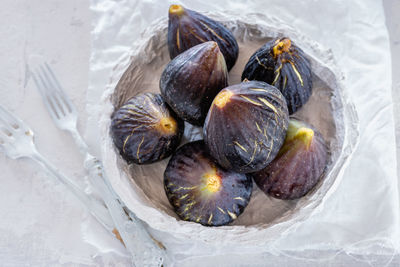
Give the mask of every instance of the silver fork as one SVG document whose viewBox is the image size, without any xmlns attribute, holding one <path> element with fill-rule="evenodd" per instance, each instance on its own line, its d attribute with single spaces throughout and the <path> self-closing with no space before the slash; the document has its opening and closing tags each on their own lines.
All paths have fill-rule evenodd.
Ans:
<svg viewBox="0 0 400 267">
<path fill-rule="evenodd" d="M 143 224 L 132 212 L 128 211 L 112 187 L 104 172 L 102 163 L 90 154 L 87 145 L 77 130 L 77 123 L 78 113 L 71 100 L 67 97 L 53 72 L 48 64 L 44 63 L 43 65 L 39 66 L 36 72 L 32 74 L 33 79 L 43 98 L 45 105 L 53 120 L 59 128 L 67 131 L 71 133 L 82 154 L 85 154 L 85 167 L 87 170 L 93 186 L 99 191 L 122 238 L 128 251 L 130 252 L 133 264 L 139 266 L 161 266 L 165 258 L 165 253 L 158 245 L 146 230 Z"/>
<path fill-rule="evenodd" d="M 64 175 L 43 156 L 38 152 L 34 143 L 34 133 L 23 121 L 13 115 L 3 107 L 0 104 L 0 151 L 3 152 L 12 159 L 16 159 L 25 157 L 30 158 L 38 163 L 50 173 L 54 177 L 66 186 L 86 207 L 103 225 L 106 229 L 111 230 L 113 229 L 113 223 L 108 214 L 106 207 L 100 202 L 95 199 L 91 198 L 82 191 L 74 182 Z"/>
</svg>

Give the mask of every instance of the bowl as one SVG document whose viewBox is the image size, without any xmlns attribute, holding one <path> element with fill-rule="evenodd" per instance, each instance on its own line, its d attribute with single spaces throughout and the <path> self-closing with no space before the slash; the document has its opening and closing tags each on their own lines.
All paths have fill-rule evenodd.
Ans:
<svg viewBox="0 0 400 267">
<path fill-rule="evenodd" d="M 111 113 L 134 95 L 144 92 L 159 92 L 159 78 L 165 66 L 170 60 L 167 45 L 167 18 L 162 18 L 157 21 L 143 33 L 142 38 L 132 45 L 130 53 L 126 55 L 114 69 L 108 87 L 103 96 L 101 121 L 102 155 L 105 170 L 114 188 L 128 208 L 146 223 L 152 234 L 169 249 L 178 249 L 182 254 L 213 253 L 223 248 L 233 253 L 248 250 L 267 248 L 269 243 L 287 235 L 312 214 L 323 208 L 324 200 L 335 191 L 342 177 L 343 171 L 355 148 L 358 138 L 358 120 L 356 110 L 348 98 L 342 85 L 343 76 L 335 63 L 331 52 L 275 18 L 257 14 L 234 15 L 227 13 L 213 13 L 207 15 L 221 22 L 232 31 L 240 46 L 238 61 L 229 74 L 229 84 L 238 83 L 243 69 L 250 56 L 263 44 L 273 38 L 285 36 L 291 38 L 298 46 L 302 48 L 311 62 L 313 75 L 313 92 L 310 100 L 294 115 L 313 125 L 321 132 L 328 144 L 330 153 L 329 162 L 325 178 L 309 193 L 298 200 L 286 201 L 268 197 L 255 186 L 250 202 L 241 216 L 230 225 L 218 227 L 208 227 L 180 220 L 169 203 L 163 187 L 163 174 L 169 158 L 151 165 L 129 165 L 123 160 L 114 146 L 110 133 Z M 201 128 L 185 124 L 184 142 L 201 139 Z"/>
</svg>

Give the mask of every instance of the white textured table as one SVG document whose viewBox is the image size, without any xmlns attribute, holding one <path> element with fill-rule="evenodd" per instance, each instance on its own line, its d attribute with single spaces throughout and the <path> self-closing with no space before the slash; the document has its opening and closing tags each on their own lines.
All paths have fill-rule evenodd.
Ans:
<svg viewBox="0 0 400 267">
<path fill-rule="evenodd" d="M 2 0 L 3 6 L 0 10 L 0 31 L 2 38 L 0 46 L 0 103 L 28 122 L 35 132 L 38 148 L 62 171 L 74 179 L 83 183 L 84 171 L 82 165 L 82 158 L 68 135 L 55 128 L 43 105 L 39 95 L 31 82 L 26 84 L 26 65 L 29 55 L 38 54 L 46 57 L 81 113 L 80 130 L 85 129 L 85 104 L 88 73 L 91 22 L 88 0 L 43 0 L 39 1 L 19 0 Z M 93 227 L 102 230 L 90 217 L 77 200 L 60 184 L 49 178 L 47 174 L 29 160 L 12 161 L 0 153 L 0 266 L 66 266 L 125 265 L 129 262 L 124 255 L 101 251 L 85 242 L 85 227 Z M 400 115 L 400 62 L 400 23 L 396 13 L 400 8 L 400 0 L 384 0 L 392 44 L 393 56 L 395 112 Z M 269 266 L 299 266 L 303 262 L 292 259 L 267 255 L 265 259 Z M 368 265 L 346 255 L 340 255 L 327 264 L 331 266 L 366 266 Z M 204 266 L 226 266 L 226 259 L 212 258 L 203 261 Z M 244 262 L 240 255 L 231 255 L 230 262 Z M 397 138 L 400 139 L 400 116 L 396 116 Z M 376 266 L 382 266 L 389 259 L 377 257 Z M 111 238 L 110 241 L 118 251 L 123 251 L 121 245 Z M 400 257 L 396 256 L 389 266 L 399 266 Z M 191 266 L 194 262 L 188 261 L 181 265 Z M 399 141 L 397 142 L 398 156 L 400 149 Z M 314 266 L 327 265 L 316 262 Z"/>
</svg>

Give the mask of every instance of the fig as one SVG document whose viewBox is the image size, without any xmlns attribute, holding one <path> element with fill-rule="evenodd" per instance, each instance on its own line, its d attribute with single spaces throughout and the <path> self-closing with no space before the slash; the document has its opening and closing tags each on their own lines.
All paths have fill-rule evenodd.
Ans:
<svg viewBox="0 0 400 267">
<path fill-rule="evenodd" d="M 172 154 L 179 144 L 184 130 L 184 123 L 173 111 L 169 109 L 167 105 L 163 100 L 160 94 L 147 93 L 143 93 L 132 98 L 112 114 L 111 123 L 111 134 L 115 145 L 118 149 L 121 155 L 128 163 L 145 164 L 152 163 L 165 158 Z"/>
<path fill-rule="evenodd" d="M 220 90 L 227 86 L 227 71 L 225 61 L 216 42 L 210 41 L 195 46 L 179 55 L 168 63 L 161 76 L 160 83 L 160 90 L 163 97 L 172 109 L 176 112 L 179 117 L 188 122 L 195 125 L 202 126 L 210 106 L 214 98 Z"/>
<path fill-rule="evenodd" d="M 227 87 L 220 92 L 215 98 L 207 115 L 204 126 L 203 131 L 204 140 L 212 155 L 222 167 L 242 173 L 254 172 L 262 169 L 275 157 L 284 141 L 288 124 L 288 112 L 286 102 L 283 96 L 278 89 L 264 82 L 258 81 L 245 81 L 245 82 Z"/>
<path fill-rule="evenodd" d="M 227 224 L 236 219 L 244 210 L 250 199 L 252 191 L 252 181 L 250 176 L 223 169 L 215 162 L 209 154 L 203 140 L 186 144 L 178 149 L 175 154 L 171 157 L 164 174 L 164 187 L 168 198 L 175 211 L 181 219 L 198 223 L 207 226 L 219 226 Z"/>
<path fill-rule="evenodd" d="M 292 114 L 302 107 L 308 100 L 312 92 L 312 83 L 311 66 L 303 51 L 288 38 L 284 37 L 273 40 L 264 45 L 252 55 L 246 65 L 242 75 L 242 80 L 246 78 L 250 80 L 257 80 L 266 82 L 278 88 L 285 97 L 288 105 L 289 114 Z"/>
<path fill-rule="evenodd" d="M 301 197 L 308 193 L 318 182 L 322 178 L 328 162 L 328 151 L 327 146 L 321 134 L 316 129 L 304 122 L 294 119 L 290 119 L 286 139 L 276 158 L 264 169 L 252 175 L 259 188 L 265 193 L 275 198 L 284 199 L 296 199 Z"/>
<path fill-rule="evenodd" d="M 209 41 L 213 41 L 217 42 L 220 49 L 225 58 L 226 64 L 229 71 L 232 68 L 238 57 L 239 48 L 236 40 L 232 33 L 225 27 L 221 24 L 203 15 L 179 5 L 171 5 L 169 9 L 168 36 L 168 46 L 171 59 L 175 58 L 179 54 L 196 45 L 202 43 Z"/>
</svg>

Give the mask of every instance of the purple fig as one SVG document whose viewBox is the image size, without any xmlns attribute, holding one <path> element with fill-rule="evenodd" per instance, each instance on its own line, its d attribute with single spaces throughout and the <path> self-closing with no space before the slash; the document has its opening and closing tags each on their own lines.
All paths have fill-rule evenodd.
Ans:
<svg viewBox="0 0 400 267">
<path fill-rule="evenodd" d="M 229 71 L 232 68 L 237 59 L 239 50 L 237 42 L 232 33 L 225 27 L 221 24 L 209 18 L 194 11 L 187 9 L 180 5 L 171 5 L 169 9 L 168 38 L 168 46 L 171 59 L 175 58 L 179 54 L 196 45 L 202 43 L 209 41 L 213 41 L 217 42 L 220 49 L 225 58 L 226 64 Z"/>
<path fill-rule="evenodd" d="M 288 38 L 279 38 L 268 42 L 253 54 L 248 61 L 242 74 L 242 79 L 255 80 L 263 81 L 276 87 L 280 90 L 285 97 L 288 105 L 289 114 L 292 114 L 302 107 L 308 100 L 312 92 L 312 80 L 311 65 L 309 61 L 302 50 L 297 46 Z"/>
<path fill-rule="evenodd" d="M 143 164 L 151 163 L 165 158 L 172 154 L 180 142 L 184 128 L 184 124 L 167 105 L 159 94 L 147 93 L 135 96 L 113 113 L 111 124 L 111 132 L 114 143 L 123 158 L 130 163 Z"/>
<path fill-rule="evenodd" d="M 223 89 L 215 98 L 209 111 L 204 125 L 203 132 L 205 142 L 209 149 L 211 154 L 218 162 L 222 167 L 242 173 L 254 172 L 262 169 L 275 157 L 284 141 L 288 124 L 288 112 L 286 102 L 283 96 L 278 89 L 264 82 L 256 81 L 247 81 Z"/>
<path fill-rule="evenodd" d="M 328 162 L 328 153 L 327 146 L 321 134 L 311 126 L 300 120 L 290 119 L 286 139 L 276 158 L 264 169 L 253 174 L 253 178 L 260 189 L 267 194 L 280 199 L 296 199 L 301 197 L 308 193 L 318 182 L 322 178 Z"/>
<path fill-rule="evenodd" d="M 251 177 L 221 168 L 212 158 L 209 154 L 203 141 L 198 141 L 186 144 L 177 150 L 170 160 L 164 174 L 164 185 L 167 196 L 178 216 L 184 220 L 195 222 L 208 226 L 218 226 L 227 224 L 231 222 L 239 216 L 247 205 L 250 199 L 252 191 L 252 182 Z"/>
<path fill-rule="evenodd" d="M 160 90 L 163 97 L 172 109 L 176 112 L 178 116 L 192 124 L 200 126 L 202 125 L 212 102 L 214 98 L 220 90 L 227 86 L 227 71 L 225 61 L 216 42 L 210 41 L 195 46 L 184 52 L 172 60 L 166 67 L 161 76 L 160 83 Z"/>
</svg>

